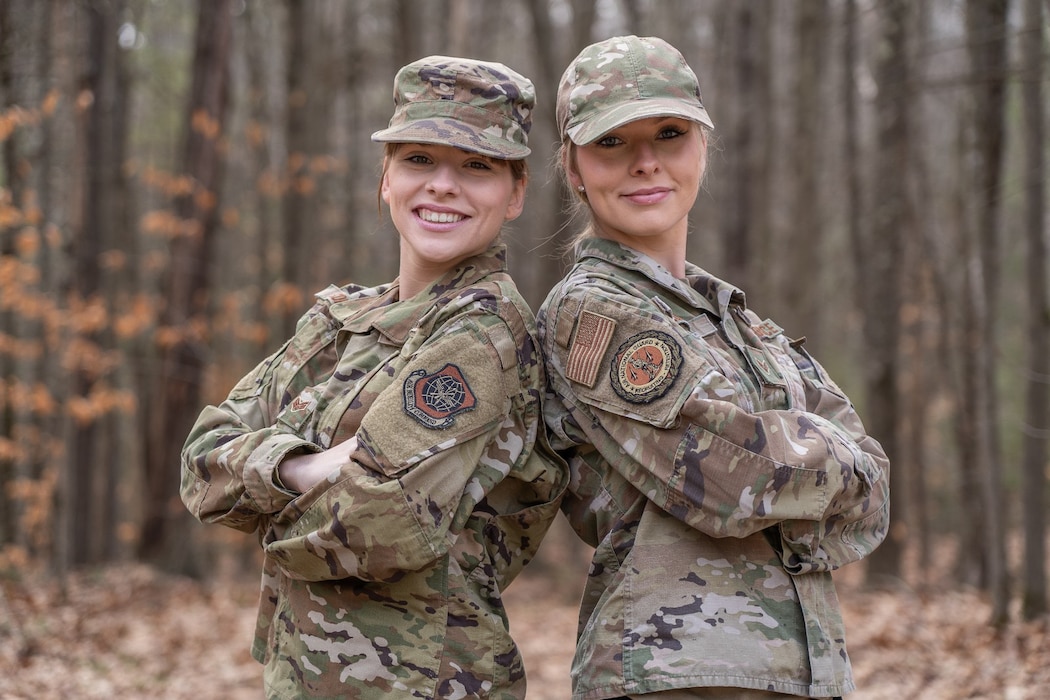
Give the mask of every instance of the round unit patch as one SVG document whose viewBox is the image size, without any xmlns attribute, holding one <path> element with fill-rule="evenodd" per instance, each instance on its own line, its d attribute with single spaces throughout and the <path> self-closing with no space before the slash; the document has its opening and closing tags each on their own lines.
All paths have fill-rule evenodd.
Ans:
<svg viewBox="0 0 1050 700">
<path fill-rule="evenodd" d="M 412 372 L 404 382 L 403 390 L 404 410 L 425 427 L 433 429 L 445 429 L 453 424 L 455 416 L 463 412 L 473 410 L 476 404 L 476 399 L 460 369 L 456 365 L 447 364 L 435 373 L 428 374 L 423 369 Z"/>
<path fill-rule="evenodd" d="M 610 370 L 610 378 L 613 388 L 620 397 L 632 403 L 649 403 L 664 395 L 670 388 L 678 376 L 682 361 L 681 348 L 677 341 L 668 334 L 658 331 L 647 331 L 632 336 L 619 347 L 613 358 Z"/>
</svg>

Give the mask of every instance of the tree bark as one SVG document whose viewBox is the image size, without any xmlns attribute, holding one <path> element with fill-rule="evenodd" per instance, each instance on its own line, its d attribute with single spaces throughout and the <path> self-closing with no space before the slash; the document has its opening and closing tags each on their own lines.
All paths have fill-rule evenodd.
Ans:
<svg viewBox="0 0 1050 700">
<path fill-rule="evenodd" d="M 1045 149 L 1037 147 L 1025 148 L 1025 213 L 1024 226 L 1027 243 L 1026 266 L 1027 290 L 1027 343 L 1028 371 L 1026 379 L 1022 471 L 1022 512 L 1024 551 L 1021 580 L 1022 616 L 1030 621 L 1048 613 L 1046 547 L 1047 530 L 1046 507 L 1046 488 L 1047 440 L 1050 434 L 1050 309 L 1048 305 L 1047 256 L 1044 228 L 1046 210 Z M 1025 144 L 1045 144 L 1044 66 L 1045 28 L 1041 3 L 1037 0 L 1024 0 L 1024 27 L 1021 40 L 1022 92 Z"/>
<path fill-rule="evenodd" d="M 175 330 L 168 342 L 161 344 L 158 381 L 155 387 L 146 466 L 146 512 L 138 556 L 170 569 L 194 574 L 193 561 L 183 558 L 190 533 L 172 537 L 174 528 L 189 520 L 172 487 L 179 482 L 181 446 L 200 408 L 200 388 L 206 356 L 206 321 L 210 280 L 207 271 L 218 225 L 224 164 L 221 144 L 227 109 L 232 28 L 232 0 L 199 0 L 196 40 L 181 170 L 195 182 L 194 192 L 177 197 L 174 203 L 175 216 L 184 223 L 184 233 L 172 240 L 170 265 L 165 282 L 167 305 L 161 315 L 161 328 Z"/>
<path fill-rule="evenodd" d="M 794 162 L 808 165 L 793 170 L 792 221 L 784 251 L 787 262 L 781 267 L 787 276 L 782 285 L 784 304 L 782 325 L 794 336 L 807 336 L 807 348 L 823 357 L 818 306 L 825 304 L 821 294 L 822 274 L 810 274 L 824 269 L 825 246 L 823 198 L 819 182 L 823 165 L 825 108 L 822 87 L 826 80 L 828 20 L 827 0 L 808 0 L 795 5 L 796 71 L 792 103 L 794 114 L 794 136 L 790 140 Z"/>
<path fill-rule="evenodd" d="M 876 101 L 876 179 L 870 239 L 866 245 L 869 283 L 864 296 L 865 338 L 869 360 L 866 376 L 867 420 L 870 434 L 880 441 L 890 459 L 890 481 L 891 503 L 897 503 L 901 493 L 902 475 L 892 466 L 899 452 L 898 419 L 901 403 L 898 394 L 899 352 L 900 270 L 903 238 L 907 221 L 907 193 L 901 173 L 907 171 L 909 153 L 908 108 L 910 104 L 908 52 L 909 3 L 905 0 L 887 0 L 878 6 L 880 22 L 880 44 L 875 76 L 878 86 Z M 869 580 L 874 582 L 883 577 L 900 578 L 905 532 L 895 518 L 885 540 L 869 559 Z"/>
<path fill-rule="evenodd" d="M 972 175 L 976 193 L 977 248 L 975 252 L 972 300 L 980 312 L 974 319 L 971 340 L 977 363 L 972 409 L 977 412 L 975 427 L 979 430 L 978 469 L 980 487 L 973 504 L 977 511 L 974 515 L 981 523 L 981 543 L 985 570 L 983 583 L 991 593 L 993 623 L 1005 623 L 1009 595 L 1007 578 L 1000 437 L 998 425 L 999 416 L 996 381 L 997 331 L 1000 267 L 999 240 L 1002 234 L 1000 192 L 1004 140 L 1007 12 L 1007 0 L 967 0 L 966 19 L 973 85 L 973 144 Z"/>
</svg>

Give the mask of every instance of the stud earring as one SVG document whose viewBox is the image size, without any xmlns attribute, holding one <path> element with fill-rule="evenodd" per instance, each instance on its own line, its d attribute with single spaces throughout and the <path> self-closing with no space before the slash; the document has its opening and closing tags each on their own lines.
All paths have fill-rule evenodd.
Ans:
<svg viewBox="0 0 1050 700">
<path fill-rule="evenodd" d="M 582 193 L 586 190 L 585 189 L 584 185 L 580 184 L 576 188 L 578 192 Z"/>
</svg>

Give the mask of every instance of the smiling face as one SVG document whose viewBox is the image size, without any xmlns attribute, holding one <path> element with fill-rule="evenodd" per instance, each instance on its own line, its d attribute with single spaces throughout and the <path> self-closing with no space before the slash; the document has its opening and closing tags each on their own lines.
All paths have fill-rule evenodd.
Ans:
<svg viewBox="0 0 1050 700">
<path fill-rule="evenodd" d="M 572 146 L 567 152 L 566 173 L 572 187 L 583 186 L 587 202 L 592 211 L 595 233 L 662 260 L 670 249 L 680 250 L 683 256 L 689 213 L 698 195 L 706 161 L 706 134 L 698 123 L 676 117 L 651 117 L 630 122 L 607 133 L 586 146 Z"/>
<path fill-rule="evenodd" d="M 454 147 L 425 144 L 405 143 L 391 149 L 385 161 L 380 194 L 389 207 L 392 219 L 401 239 L 399 276 L 402 298 L 412 296 L 464 260 L 487 249 L 497 237 L 504 222 L 515 219 L 522 211 L 526 185 L 525 178 L 515 178 L 510 162 L 465 151 Z"/>
</svg>

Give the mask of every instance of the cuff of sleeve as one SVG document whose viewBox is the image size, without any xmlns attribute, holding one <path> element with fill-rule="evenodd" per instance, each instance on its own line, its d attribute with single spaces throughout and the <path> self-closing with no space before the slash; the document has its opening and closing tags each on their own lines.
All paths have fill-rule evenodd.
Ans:
<svg viewBox="0 0 1050 700">
<path fill-rule="evenodd" d="M 294 451 L 313 452 L 321 451 L 317 446 L 294 435 L 273 435 L 260 445 L 248 456 L 243 476 L 246 493 L 261 513 L 275 513 L 285 507 L 297 494 L 283 487 L 277 477 L 277 466 L 286 456 Z"/>
</svg>

